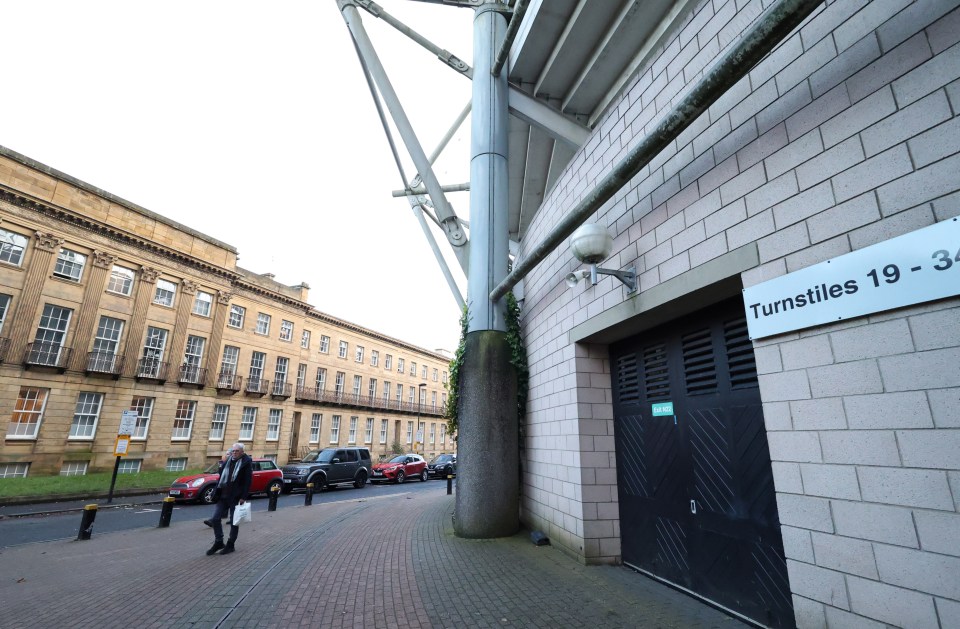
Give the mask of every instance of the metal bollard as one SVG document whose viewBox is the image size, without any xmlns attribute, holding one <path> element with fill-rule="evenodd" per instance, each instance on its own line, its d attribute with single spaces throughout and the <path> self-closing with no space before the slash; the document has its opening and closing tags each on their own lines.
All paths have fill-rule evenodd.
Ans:
<svg viewBox="0 0 960 629">
<path fill-rule="evenodd" d="M 452 493 L 452 482 L 453 476 L 449 474 L 447 476 L 447 495 L 451 495 Z"/>
<path fill-rule="evenodd" d="M 277 502 L 280 491 L 280 486 L 272 486 L 269 495 L 268 511 L 276 511 L 277 506 Z"/>
<path fill-rule="evenodd" d="M 77 540 L 88 540 L 91 538 L 93 525 L 97 513 L 98 505 L 96 504 L 87 504 L 84 508 Z"/>
<path fill-rule="evenodd" d="M 167 496 L 163 500 L 158 528 L 164 528 L 169 527 L 175 500 L 173 497 Z"/>
<path fill-rule="evenodd" d="M 306 483 L 306 491 L 304 501 L 304 505 L 308 506 L 312 505 L 313 493 L 314 483 Z"/>
</svg>

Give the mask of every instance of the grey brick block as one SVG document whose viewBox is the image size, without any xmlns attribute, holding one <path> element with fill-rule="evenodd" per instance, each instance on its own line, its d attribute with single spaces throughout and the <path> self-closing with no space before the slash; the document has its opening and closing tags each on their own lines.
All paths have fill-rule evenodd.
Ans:
<svg viewBox="0 0 960 629">
<path fill-rule="evenodd" d="M 793 594 L 792 597 L 796 624 L 798 629 L 822 629 L 827 626 L 824 610 L 825 608 L 824 604 Z"/>
<path fill-rule="evenodd" d="M 773 346 L 761 347 L 755 348 L 754 353 L 757 372 L 763 374 L 778 372 L 783 370 L 783 365 L 778 346 L 774 345 Z"/>
<path fill-rule="evenodd" d="M 836 498 L 852 500 L 860 500 L 860 494 L 856 470 L 853 466 L 839 465 L 809 464 L 801 464 L 800 468 L 805 494 L 829 498 Z"/>
<path fill-rule="evenodd" d="M 810 83 L 813 96 L 817 97 L 833 88 L 879 57 L 880 51 L 876 38 L 871 33 L 857 42 L 810 76 Z"/>
<path fill-rule="evenodd" d="M 934 53 L 936 54 L 956 44 L 960 39 L 960 12 L 955 11 L 933 24 L 927 30 L 927 34 Z M 951 4 L 956 5 L 956 0 L 952 0 L 942 3 L 947 9 Z"/>
<path fill-rule="evenodd" d="M 926 551 L 956 556 L 960 556 L 960 514 L 917 510 L 914 515 L 920 540 L 921 548 Z"/>
<path fill-rule="evenodd" d="M 803 369 L 808 367 L 834 364 L 834 359 L 830 344 L 828 334 L 803 338 L 793 341 L 786 341 L 780 344 L 780 350 L 785 370 Z"/>
<path fill-rule="evenodd" d="M 747 219 L 745 204 L 741 199 L 705 217 L 704 221 L 705 235 L 709 237 L 722 232 L 737 224 L 741 223 Z"/>
<path fill-rule="evenodd" d="M 818 462 L 823 461 L 817 432 L 807 432 L 793 431 L 791 432 L 770 432 L 767 436 L 770 458 L 774 461 L 797 462 Z"/>
<path fill-rule="evenodd" d="M 811 397 L 809 382 L 805 370 L 792 371 L 763 375 L 759 376 L 761 395 L 764 402 L 771 402 L 807 399 Z"/>
<path fill-rule="evenodd" d="M 693 139 L 694 154 L 699 155 L 705 152 L 716 144 L 722 138 L 729 134 L 731 130 L 729 114 L 723 114 L 721 118 L 712 123 L 707 129 Z M 699 119 L 705 119 L 706 116 L 701 115 Z"/>
<path fill-rule="evenodd" d="M 924 33 L 919 33 L 892 51 L 887 53 L 849 79 L 846 83 L 852 101 L 856 102 L 884 86 L 929 59 L 932 55 Z"/>
<path fill-rule="evenodd" d="M 792 593 L 825 603 L 831 606 L 846 609 L 850 609 L 843 577 L 841 573 L 812 565 L 788 559 L 787 566 Z"/>
<path fill-rule="evenodd" d="M 737 158 L 739 166 L 742 171 L 747 170 L 769 155 L 786 146 L 788 142 L 785 125 L 780 125 L 768 131 L 761 136 L 757 138 L 756 125 L 753 118 L 739 128 L 741 129 L 748 128 L 753 130 L 753 138 L 744 137 L 740 139 L 747 141 L 737 143 L 740 147 L 737 152 Z"/>
<path fill-rule="evenodd" d="M 900 466 L 900 459 L 894 432 L 887 430 L 866 430 L 862 431 L 834 431 L 820 433 L 824 459 L 825 462 L 845 464 Z"/>
<path fill-rule="evenodd" d="M 881 216 L 875 194 L 869 192 L 837 205 L 809 218 L 807 224 L 811 242 L 816 243 L 845 234 L 849 231 L 880 220 Z"/>
<path fill-rule="evenodd" d="M 946 473 L 941 471 L 867 467 L 859 467 L 858 472 L 863 499 L 867 501 L 897 505 L 954 511 L 954 504 Z"/>
<path fill-rule="evenodd" d="M 737 7 L 735 3 L 726 2 L 716 9 L 716 12 L 704 26 L 704 28 L 696 35 L 701 46 L 705 46 L 707 42 L 713 41 L 721 29 L 737 16 Z"/>
<path fill-rule="evenodd" d="M 897 110 L 891 87 L 884 86 L 858 102 L 833 118 L 824 122 L 820 129 L 825 148 L 830 147 L 850 137 L 892 114 Z"/>
<path fill-rule="evenodd" d="M 751 191 L 766 183 L 766 177 L 762 164 L 757 164 L 720 186 L 721 202 L 726 205 L 742 197 Z"/>
<path fill-rule="evenodd" d="M 786 119 L 812 102 L 812 97 L 808 83 L 801 82 L 761 111 L 756 115 L 757 126 L 760 133 L 764 133 L 776 126 L 783 123 Z"/>
<path fill-rule="evenodd" d="M 810 243 L 805 223 L 801 222 L 779 230 L 768 236 L 758 240 L 758 252 L 761 263 L 780 258 L 807 247 Z"/>
<path fill-rule="evenodd" d="M 907 627 L 919 629 L 938 629 L 939 625 L 933 600 L 931 596 L 850 575 L 847 580 L 851 611 L 898 627 Z"/>
<path fill-rule="evenodd" d="M 931 388 L 943 388 L 960 386 L 960 347 L 890 357 L 879 358 L 880 371 L 888 391 L 920 390 Z"/>
<path fill-rule="evenodd" d="M 680 171 L 680 179 L 681 187 L 687 187 L 715 167 L 716 164 L 713 152 L 708 151 L 701 154 L 697 157 Z"/>
<path fill-rule="evenodd" d="M 771 181 L 750 193 L 745 198 L 748 215 L 753 215 L 783 201 L 796 194 L 799 190 L 794 172 L 789 172 Z"/>
<path fill-rule="evenodd" d="M 792 272 L 823 261 L 829 259 L 851 252 L 849 241 L 845 234 L 829 240 L 818 243 L 801 251 L 787 257 L 786 261 L 788 271 Z"/>
<path fill-rule="evenodd" d="M 846 170 L 863 161 L 865 157 L 859 137 L 853 137 L 829 149 L 798 166 L 796 170 L 800 190 L 806 189 Z"/>
<path fill-rule="evenodd" d="M 771 464 L 776 491 L 785 493 L 804 494 L 799 464 L 792 462 L 773 461 Z"/>
<path fill-rule="evenodd" d="M 857 538 L 915 548 L 919 547 L 916 532 L 910 510 L 893 506 L 835 500 L 831 504 L 837 534 Z"/>
<path fill-rule="evenodd" d="M 815 100 L 786 120 L 788 137 L 791 141 L 795 141 L 802 136 L 817 127 L 824 121 L 845 110 L 851 103 L 845 84 L 840 84 Z"/>
<path fill-rule="evenodd" d="M 781 493 L 777 493 L 777 499 L 778 511 L 781 524 L 807 529 L 834 533 L 833 522 L 831 516 L 829 500 L 819 498 Z"/>
<path fill-rule="evenodd" d="M 876 357 L 907 353 L 914 351 L 914 347 L 910 329 L 905 319 L 898 319 L 845 330 L 830 335 L 830 339 L 837 362 L 844 362 Z"/>
<path fill-rule="evenodd" d="M 738 168 L 735 156 L 731 156 L 703 175 L 698 181 L 699 189 L 702 197 L 722 184 L 738 174 Z"/>
<path fill-rule="evenodd" d="M 843 399 L 848 425 L 852 429 L 933 428 L 933 421 L 924 391 L 889 393 L 874 395 L 851 396 Z"/>
<path fill-rule="evenodd" d="M 871 620 L 859 615 L 832 607 L 825 607 L 826 615 L 826 624 L 820 627 L 830 627 L 830 629 L 889 629 L 887 624 Z"/>
<path fill-rule="evenodd" d="M 781 532 L 784 549 L 784 553 L 786 558 L 814 565 L 815 561 L 813 546 L 811 540 L 811 532 L 805 529 L 798 528 L 787 526 L 781 526 Z"/>
<path fill-rule="evenodd" d="M 666 280 L 681 274 L 687 271 L 691 268 L 688 252 L 675 252 L 675 255 L 660 266 L 660 270 L 661 282 Z M 619 301 L 605 305 L 612 306 Z"/>
<path fill-rule="evenodd" d="M 954 45 L 892 83 L 898 106 L 903 107 L 923 97 L 942 86 L 960 77 L 960 45 Z"/>
<path fill-rule="evenodd" d="M 850 232 L 848 234 L 852 246 L 855 250 L 890 239 L 903 234 L 911 232 L 934 223 L 934 219 L 931 209 L 924 205 L 894 215 Z"/>
<path fill-rule="evenodd" d="M 960 429 L 938 429 L 934 430 L 901 430 L 896 433 L 902 459 L 904 465 L 909 467 L 960 470 Z"/>
<path fill-rule="evenodd" d="M 729 250 L 726 243 L 726 237 L 724 233 L 720 233 L 693 247 L 689 250 L 690 266 L 694 268 L 720 256 L 728 252 Z"/>
<path fill-rule="evenodd" d="M 912 207 L 960 189 L 960 185 L 953 176 L 960 167 L 960 154 L 958 154 L 934 163 L 897 180 L 882 186 L 878 191 L 878 196 L 882 212 L 887 215 Z"/>
<path fill-rule="evenodd" d="M 833 33 L 839 50 L 844 50 L 858 41 L 909 4 L 911 0 L 873 0 L 849 19 L 837 27 Z"/>
<path fill-rule="evenodd" d="M 960 406 L 960 388 L 948 388 L 944 389 L 931 390 L 927 392 L 934 423 L 938 427 L 943 428 L 948 427 L 955 428 L 960 427 L 960 415 L 957 411 Z"/>
<path fill-rule="evenodd" d="M 805 162 L 823 151 L 822 142 L 818 130 L 814 129 L 796 140 L 791 139 L 791 143 L 764 160 L 768 179 L 773 179 Z"/>
<path fill-rule="evenodd" d="M 816 532 L 812 532 L 811 536 L 817 565 L 826 568 L 864 577 L 876 579 L 878 572 L 872 544 L 862 540 Z"/>
<path fill-rule="evenodd" d="M 960 627 L 960 602 L 939 598 L 935 599 L 938 614 L 940 619 L 941 627 Z"/>
<path fill-rule="evenodd" d="M 942 0 L 919 0 L 900 12 L 878 28 L 877 34 L 883 50 L 889 50 L 915 34 L 926 26 L 931 24 L 956 6 L 956 0 L 950 0 L 946 2 Z M 949 18 L 940 23 L 949 23 Z"/>
<path fill-rule="evenodd" d="M 732 107 L 739 103 L 751 93 L 751 85 L 749 79 L 749 75 L 746 75 L 725 92 L 708 110 L 711 120 L 718 120 L 725 114 L 729 113 Z M 732 125 L 732 127 L 740 125 Z"/>
<path fill-rule="evenodd" d="M 731 126 L 735 129 L 754 116 L 760 111 L 766 107 L 778 97 L 778 88 L 774 81 L 770 80 L 759 87 L 755 87 L 751 93 L 739 103 L 731 109 L 730 114 Z"/>
<path fill-rule="evenodd" d="M 758 64 L 750 73 L 751 84 L 759 85 L 764 83 L 800 56 L 803 52 L 802 38 L 793 36 L 788 38 Z"/>
<path fill-rule="evenodd" d="M 865 192 L 879 187 L 886 183 L 911 172 L 913 167 L 909 154 L 905 146 L 898 145 L 840 173 L 833 178 L 834 191 L 837 201 L 843 201 Z"/>
<path fill-rule="evenodd" d="M 801 35 L 805 49 L 809 48 L 828 35 L 839 25 L 858 12 L 869 0 L 847 0 L 842 2 L 835 2 L 828 5 L 819 13 L 815 12 L 801 28 Z"/>
<path fill-rule="evenodd" d="M 932 205 L 934 209 L 935 217 L 937 221 L 944 220 L 951 218 L 960 217 L 960 193 L 954 193 L 933 201 Z"/>
<path fill-rule="evenodd" d="M 792 430 L 792 425 L 789 406 L 789 402 L 765 402 L 763 405 L 763 412 L 765 427 L 767 431 L 787 431 Z"/>
<path fill-rule="evenodd" d="M 828 181 L 818 185 L 775 205 L 772 209 L 777 228 L 782 230 L 788 226 L 808 218 L 834 205 L 834 196 Z"/>
<path fill-rule="evenodd" d="M 867 360 L 813 368 L 807 371 L 810 384 L 811 395 L 815 398 L 874 393 L 883 392 L 883 384 L 876 361 L 872 360 Z"/>
<path fill-rule="evenodd" d="M 898 547 L 882 545 L 877 545 L 875 549 L 878 571 L 883 582 L 954 599 L 960 599 L 960 558 Z"/>
<path fill-rule="evenodd" d="M 780 93 L 785 93 L 809 76 L 813 72 L 827 64 L 830 60 L 835 58 L 837 53 L 834 43 L 833 38 L 828 37 L 820 40 L 776 75 L 776 86 Z"/>
<path fill-rule="evenodd" d="M 934 162 L 954 154 L 960 151 L 960 117 L 950 120 L 910 140 L 909 145 L 911 153 L 918 168 L 926 166 Z M 938 91 L 916 103 L 923 103 L 930 99 L 938 99 L 943 92 Z"/>
<path fill-rule="evenodd" d="M 728 246 L 733 249 L 757 240 L 775 231 L 774 220 L 771 212 L 767 210 L 734 225 L 727 229 L 727 236 Z M 745 204 L 743 199 L 738 199 L 735 204 L 739 210 L 745 212 Z M 711 232 L 708 226 L 708 234 Z"/>
</svg>

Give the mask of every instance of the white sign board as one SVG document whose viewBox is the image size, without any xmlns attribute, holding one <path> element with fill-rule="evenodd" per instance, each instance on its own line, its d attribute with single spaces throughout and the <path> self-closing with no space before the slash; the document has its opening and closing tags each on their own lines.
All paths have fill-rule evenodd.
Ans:
<svg viewBox="0 0 960 629">
<path fill-rule="evenodd" d="M 953 218 L 745 289 L 743 295 L 750 337 L 754 339 L 952 296 L 960 295 L 960 220 Z"/>
<path fill-rule="evenodd" d="M 138 417 L 138 412 L 134 410 L 124 410 L 121 417 L 120 426 L 118 430 L 118 435 L 132 435 L 135 429 Z"/>
</svg>

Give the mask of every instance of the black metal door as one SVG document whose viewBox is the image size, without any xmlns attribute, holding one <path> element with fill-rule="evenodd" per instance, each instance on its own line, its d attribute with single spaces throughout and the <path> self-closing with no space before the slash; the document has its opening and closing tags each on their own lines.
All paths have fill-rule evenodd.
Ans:
<svg viewBox="0 0 960 629">
<path fill-rule="evenodd" d="M 611 353 L 623 561 L 771 627 L 793 627 L 794 620 L 752 346 L 749 340 L 741 301 L 731 300 L 611 346 Z M 672 403 L 674 413 L 665 415 L 664 403 Z"/>
</svg>

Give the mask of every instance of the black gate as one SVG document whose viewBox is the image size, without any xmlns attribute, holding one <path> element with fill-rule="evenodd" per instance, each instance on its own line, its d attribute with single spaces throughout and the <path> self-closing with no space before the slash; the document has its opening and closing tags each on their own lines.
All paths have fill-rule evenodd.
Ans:
<svg viewBox="0 0 960 629">
<path fill-rule="evenodd" d="M 611 346 L 611 353 L 623 562 L 653 574 L 763 624 L 776 627 L 795 626 L 753 353 L 740 300 L 731 300 Z"/>
</svg>

